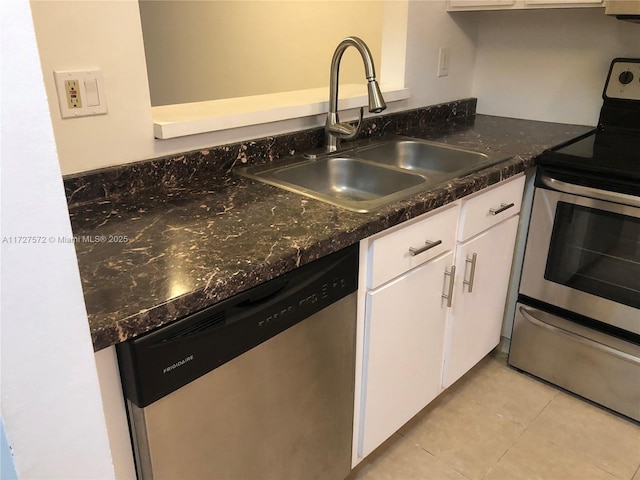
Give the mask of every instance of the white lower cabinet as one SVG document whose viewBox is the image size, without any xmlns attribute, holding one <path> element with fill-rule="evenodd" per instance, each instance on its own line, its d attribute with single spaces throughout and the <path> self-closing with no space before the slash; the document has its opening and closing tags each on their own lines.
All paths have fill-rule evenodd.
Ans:
<svg viewBox="0 0 640 480">
<path fill-rule="evenodd" d="M 454 299 L 449 321 L 443 383 L 445 389 L 450 386 L 499 344 L 514 248 L 519 219 L 516 215 L 463 243 L 456 250 L 456 275 L 454 287 Z"/>
<path fill-rule="evenodd" d="M 359 456 L 364 458 L 425 406 L 443 390 L 441 384 L 447 309 L 447 301 L 441 296 L 448 283 L 445 272 L 451 268 L 453 256 L 451 252 L 426 263 L 386 284 L 366 294 L 366 318 L 365 341 L 367 358 L 364 375 L 366 380 L 363 396 L 362 418 L 360 435 Z"/>
<path fill-rule="evenodd" d="M 499 343 L 524 183 L 524 175 L 503 182 L 362 241 L 357 344 L 353 453 L 352 467 L 356 465 L 443 391 L 471 368 Z"/>
</svg>

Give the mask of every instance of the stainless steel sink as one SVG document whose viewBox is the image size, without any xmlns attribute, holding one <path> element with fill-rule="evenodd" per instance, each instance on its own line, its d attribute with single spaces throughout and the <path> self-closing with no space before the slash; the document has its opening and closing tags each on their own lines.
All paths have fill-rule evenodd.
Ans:
<svg viewBox="0 0 640 480">
<path fill-rule="evenodd" d="M 479 170 L 506 158 L 500 155 L 490 155 L 449 145 L 409 138 L 397 138 L 354 150 L 353 154 L 359 158 L 377 163 L 426 174 L 433 179 L 453 178 Z"/>
<path fill-rule="evenodd" d="M 487 167 L 506 159 L 505 155 L 483 153 L 439 143 L 405 137 L 396 137 L 335 154 L 322 154 L 302 162 L 298 159 L 285 159 L 284 164 L 256 166 L 238 169 L 237 173 L 269 184 L 357 212 L 368 212 L 426 190 L 447 181 Z"/>
<path fill-rule="evenodd" d="M 238 173 L 245 176 L 357 212 L 368 212 L 387 204 L 397 201 L 424 190 L 427 180 L 424 176 L 414 173 L 388 167 L 344 156 L 327 157 L 286 166 L 267 168 L 262 167 L 241 169 Z"/>
</svg>

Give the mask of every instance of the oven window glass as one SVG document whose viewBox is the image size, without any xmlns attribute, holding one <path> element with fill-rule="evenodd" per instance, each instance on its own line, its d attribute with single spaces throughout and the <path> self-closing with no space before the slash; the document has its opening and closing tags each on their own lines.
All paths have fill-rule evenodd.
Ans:
<svg viewBox="0 0 640 480">
<path fill-rule="evenodd" d="M 558 202 L 545 273 L 546 279 L 566 286 L 636 308 L 640 308 L 640 219 L 597 209 L 580 206 L 563 202 Z"/>
</svg>

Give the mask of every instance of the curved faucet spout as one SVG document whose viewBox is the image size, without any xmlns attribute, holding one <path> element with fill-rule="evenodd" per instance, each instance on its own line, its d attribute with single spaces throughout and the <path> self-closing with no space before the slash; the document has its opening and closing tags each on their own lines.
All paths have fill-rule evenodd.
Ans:
<svg viewBox="0 0 640 480">
<path fill-rule="evenodd" d="M 326 148 L 329 153 L 338 149 L 340 139 L 347 139 L 354 138 L 359 131 L 362 114 L 362 108 L 360 114 L 360 119 L 355 127 L 348 124 L 343 124 L 339 122 L 337 111 L 338 107 L 338 86 L 340 62 L 344 52 L 348 47 L 353 46 L 358 50 L 363 60 L 368 87 L 369 111 L 373 113 L 379 113 L 385 109 L 386 105 L 376 79 L 374 63 L 370 50 L 364 41 L 357 37 L 348 37 L 340 42 L 335 51 L 331 62 L 330 83 L 329 108 L 325 130 L 326 134 Z"/>
</svg>

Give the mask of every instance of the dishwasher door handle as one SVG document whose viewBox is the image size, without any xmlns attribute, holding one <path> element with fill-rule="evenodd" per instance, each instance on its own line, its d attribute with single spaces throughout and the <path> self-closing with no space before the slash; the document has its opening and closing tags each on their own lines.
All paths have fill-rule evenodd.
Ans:
<svg viewBox="0 0 640 480">
<path fill-rule="evenodd" d="M 289 282 L 283 279 L 283 280 L 268 282 L 266 285 L 257 287 L 251 291 L 250 297 L 238 304 L 237 307 L 250 307 L 258 305 L 267 301 L 275 297 L 286 288 Z"/>
</svg>

